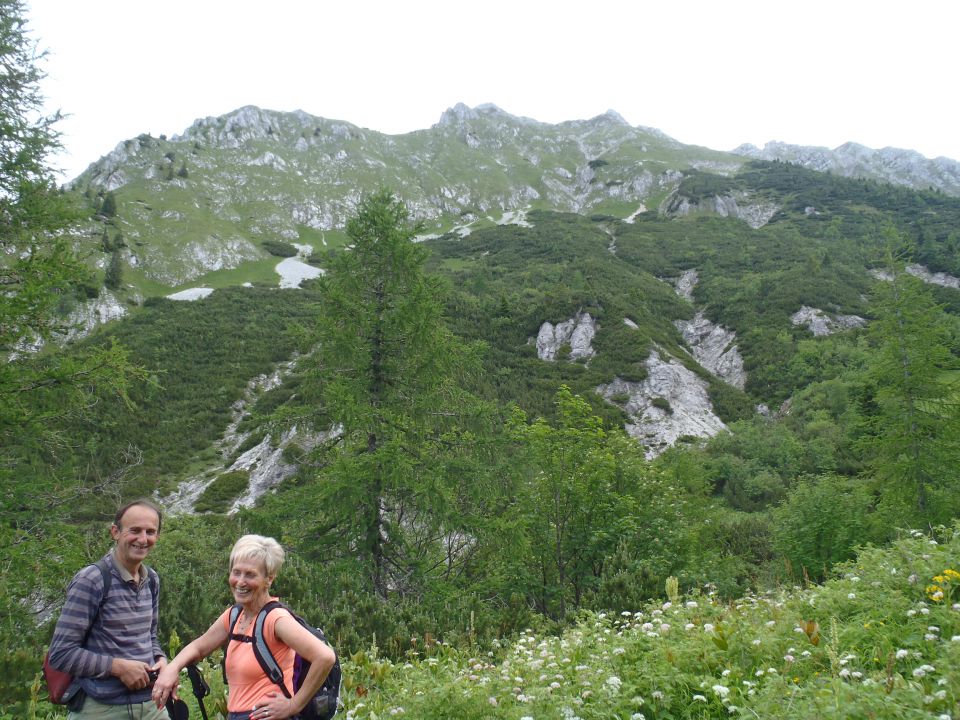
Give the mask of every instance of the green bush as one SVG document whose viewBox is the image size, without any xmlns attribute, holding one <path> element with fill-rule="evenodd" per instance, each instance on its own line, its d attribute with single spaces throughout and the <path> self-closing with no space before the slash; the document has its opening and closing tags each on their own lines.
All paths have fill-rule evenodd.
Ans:
<svg viewBox="0 0 960 720">
<path fill-rule="evenodd" d="M 262 242 L 263 247 L 272 255 L 280 257 L 295 257 L 298 253 L 298 249 L 291 244 L 279 241 L 266 240 Z"/>
<path fill-rule="evenodd" d="M 198 499 L 195 506 L 196 512 L 224 512 L 229 509 L 232 504 L 249 486 L 249 473 L 244 471 L 235 471 L 225 473 L 216 478 L 204 491 Z"/>
</svg>

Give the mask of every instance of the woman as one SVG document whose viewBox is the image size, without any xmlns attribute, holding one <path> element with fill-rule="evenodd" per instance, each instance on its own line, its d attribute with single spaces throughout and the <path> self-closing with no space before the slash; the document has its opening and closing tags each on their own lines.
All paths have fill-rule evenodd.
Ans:
<svg viewBox="0 0 960 720">
<path fill-rule="evenodd" d="M 253 643 L 231 638 L 239 636 L 252 637 L 254 621 L 262 607 L 273 598 L 268 591 L 284 559 L 284 551 L 275 539 L 256 535 L 245 535 L 238 540 L 231 552 L 229 582 L 234 598 L 242 610 L 233 629 L 229 627 L 230 607 L 225 611 L 201 637 L 188 644 L 160 673 L 154 685 L 153 700 L 161 708 L 177 687 L 179 672 L 185 667 L 202 659 L 218 648 L 227 646 L 226 675 L 229 686 L 228 720 L 282 720 L 293 717 L 305 707 L 319 688 L 335 661 L 335 654 L 330 648 L 304 628 L 284 608 L 277 608 L 267 615 L 262 635 L 283 671 L 284 681 L 291 698 L 284 696 L 262 670 L 253 652 Z M 300 689 L 294 695 L 292 683 L 294 656 L 296 652 L 312 663 Z"/>
</svg>

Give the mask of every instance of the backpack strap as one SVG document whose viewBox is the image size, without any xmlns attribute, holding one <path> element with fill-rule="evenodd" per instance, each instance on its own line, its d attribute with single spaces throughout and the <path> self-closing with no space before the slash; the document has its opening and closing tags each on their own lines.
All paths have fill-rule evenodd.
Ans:
<svg viewBox="0 0 960 720">
<path fill-rule="evenodd" d="M 263 607 L 258 614 L 254 624 L 253 646 L 254 654 L 266 676 L 273 682 L 279 686 L 285 697 L 292 697 L 284 682 L 283 672 L 273 655 L 265 640 L 263 628 L 268 615 L 273 609 L 286 607 L 278 601 L 269 601 Z"/>
<path fill-rule="evenodd" d="M 97 612 L 93 619 L 95 621 L 101 610 L 109 593 L 112 583 L 112 572 L 105 559 L 101 558 L 93 564 L 101 571 L 102 581 L 102 593 L 97 606 Z M 92 621 L 91 626 L 92 629 Z"/>
<path fill-rule="evenodd" d="M 224 646 L 224 653 L 221 666 L 224 685 L 227 685 L 226 669 L 227 655 L 229 648 L 230 640 L 237 640 L 243 642 L 248 642 L 252 640 L 248 637 L 234 634 L 234 630 L 242 611 L 242 607 L 238 604 L 231 606 L 228 623 L 228 638 Z"/>
</svg>

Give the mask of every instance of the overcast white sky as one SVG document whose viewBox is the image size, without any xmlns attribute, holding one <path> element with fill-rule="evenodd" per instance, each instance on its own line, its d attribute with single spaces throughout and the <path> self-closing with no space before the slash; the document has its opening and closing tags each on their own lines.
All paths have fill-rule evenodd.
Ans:
<svg viewBox="0 0 960 720">
<path fill-rule="evenodd" d="M 55 161 L 69 180 L 122 141 L 142 133 L 175 135 L 203 116 L 220 115 L 249 104 L 280 111 L 298 110 L 392 134 L 427 128 L 458 101 L 473 106 L 490 101 L 510 113 L 552 123 L 592 117 L 613 108 L 631 124 L 656 127 L 680 141 L 726 151 L 746 141 L 761 146 L 769 140 L 833 147 L 852 140 L 874 148 L 893 146 L 960 160 L 957 83 L 960 2 L 953 0 L 871 1 L 689 0 L 650 2 L 643 0 L 441 0 L 111 0 L 27 0 L 31 34 L 48 53 L 44 91 L 51 107 L 71 115 L 61 126 L 67 152 Z"/>
</svg>

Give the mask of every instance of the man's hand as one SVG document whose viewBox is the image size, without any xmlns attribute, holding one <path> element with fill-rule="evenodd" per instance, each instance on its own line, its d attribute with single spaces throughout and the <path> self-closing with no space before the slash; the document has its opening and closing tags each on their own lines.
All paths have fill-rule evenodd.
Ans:
<svg viewBox="0 0 960 720">
<path fill-rule="evenodd" d="M 146 663 L 139 661 L 120 658 L 113 658 L 111 668 L 111 674 L 119 679 L 128 689 L 137 690 L 147 687 L 151 681 L 148 673 L 150 666 Z"/>
</svg>

